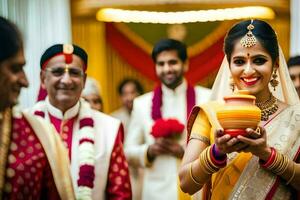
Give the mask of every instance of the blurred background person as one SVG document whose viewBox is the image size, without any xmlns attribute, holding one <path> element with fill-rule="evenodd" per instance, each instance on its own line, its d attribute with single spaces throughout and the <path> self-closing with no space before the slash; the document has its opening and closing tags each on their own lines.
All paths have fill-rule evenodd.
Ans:
<svg viewBox="0 0 300 200">
<path fill-rule="evenodd" d="M 101 94 L 101 88 L 98 82 L 94 79 L 90 77 L 87 77 L 86 79 L 85 86 L 82 92 L 81 96 L 90 104 L 91 108 L 97 110 L 101 112 L 103 112 L 104 107 L 103 106 L 103 100 Z"/>
<path fill-rule="evenodd" d="M 18 98 L 21 91 L 30 85 L 24 71 L 26 60 L 24 56 L 24 48 L 22 36 L 17 26 L 5 18 L 0 16 L 0 108 L 0 200 L 13 199 L 74 199 L 74 194 L 72 188 L 72 183 L 69 171 L 69 165 L 67 153 L 60 139 L 56 134 L 52 126 L 44 121 L 19 108 L 18 103 Z"/>
<path fill-rule="evenodd" d="M 130 121 L 131 114 L 133 107 L 133 102 L 136 97 L 144 93 L 144 90 L 142 86 L 139 81 L 129 78 L 127 78 L 122 81 L 121 82 L 118 87 L 118 92 L 122 105 L 122 106 L 111 114 L 114 117 L 122 121 L 123 125 L 124 125 L 125 133 L 126 135 L 128 125 Z"/>
<path fill-rule="evenodd" d="M 186 143 L 186 137 L 184 129 L 188 115 L 194 105 L 200 104 L 209 101 L 211 91 L 207 88 L 192 85 L 186 80 L 185 75 L 189 68 L 189 60 L 186 45 L 178 40 L 170 39 L 162 39 L 155 44 L 152 51 L 152 60 L 155 65 L 154 69 L 157 77 L 160 81 L 158 86 L 152 91 L 138 97 L 134 101 L 132 116 L 125 141 L 125 154 L 130 166 L 138 168 L 139 167 L 143 168 L 144 172 L 144 178 L 142 186 L 142 200 L 149 200 L 162 199 L 169 200 L 180 200 L 184 197 L 189 197 L 182 192 L 179 187 L 177 171 L 182 157 L 183 156 Z"/>
<path fill-rule="evenodd" d="M 120 82 L 120 83 L 118 87 L 118 92 L 122 105 L 122 106 L 111 114 L 114 117 L 122 121 L 124 128 L 125 137 L 126 137 L 128 125 L 129 125 L 131 117 L 131 113 L 133 108 L 133 102 L 136 97 L 144 93 L 144 90 L 140 82 L 135 79 L 129 78 L 127 78 Z M 130 176 L 131 185 L 132 189 L 133 200 L 137 200 L 141 199 L 142 190 L 143 176 L 143 172 L 142 168 L 134 168 L 129 166 Z"/>
<path fill-rule="evenodd" d="M 300 96 L 300 57 L 299 55 L 290 58 L 287 63 L 289 71 L 290 76 L 292 80 L 297 91 L 299 98 Z"/>
</svg>

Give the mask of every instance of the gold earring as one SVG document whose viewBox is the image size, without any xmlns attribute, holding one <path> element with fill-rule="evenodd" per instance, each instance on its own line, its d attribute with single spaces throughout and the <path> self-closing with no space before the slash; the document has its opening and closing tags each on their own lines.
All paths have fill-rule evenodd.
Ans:
<svg viewBox="0 0 300 200">
<path fill-rule="evenodd" d="M 229 82 L 230 88 L 232 91 L 233 93 L 235 89 L 235 86 L 234 81 L 232 77 L 231 76 Z"/>
<path fill-rule="evenodd" d="M 275 68 L 272 74 L 272 77 L 270 81 L 271 86 L 275 89 L 274 90 L 275 92 L 277 85 L 278 87 L 279 82 L 280 81 L 276 80 L 278 76 L 277 75 L 277 69 Z"/>
</svg>

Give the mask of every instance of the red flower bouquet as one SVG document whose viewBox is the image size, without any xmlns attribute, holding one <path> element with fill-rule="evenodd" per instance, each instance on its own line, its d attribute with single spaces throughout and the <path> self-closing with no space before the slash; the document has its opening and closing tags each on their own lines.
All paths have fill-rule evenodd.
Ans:
<svg viewBox="0 0 300 200">
<path fill-rule="evenodd" d="M 181 123 L 176 119 L 159 119 L 157 120 L 156 120 L 152 127 L 151 134 L 154 138 L 167 137 L 173 137 L 180 136 L 182 133 L 184 129 L 184 125 Z"/>
</svg>

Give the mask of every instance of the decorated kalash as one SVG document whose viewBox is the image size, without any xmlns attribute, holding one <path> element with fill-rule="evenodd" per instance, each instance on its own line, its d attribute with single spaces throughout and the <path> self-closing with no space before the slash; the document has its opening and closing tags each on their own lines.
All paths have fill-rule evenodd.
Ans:
<svg viewBox="0 0 300 200">
<path fill-rule="evenodd" d="M 47 91 L 48 95 L 45 100 L 37 103 L 32 109 L 32 113 L 45 119 L 53 124 L 68 150 L 71 163 L 70 169 L 72 176 L 74 189 L 77 199 L 103 199 L 107 198 L 126 199 L 131 199 L 131 187 L 129 177 L 128 166 L 124 155 L 122 143 L 124 135 L 122 126 L 120 121 L 109 116 L 92 109 L 89 104 L 80 97 L 85 83 L 88 57 L 86 52 L 78 46 L 67 44 L 57 44 L 48 48 L 41 57 L 41 83 L 43 88 Z"/>
<path fill-rule="evenodd" d="M 191 113 L 188 123 L 188 142 L 179 173 L 181 187 L 183 191 L 192 195 L 201 190 L 203 199 L 255 199 L 259 200 L 272 199 L 299 199 L 300 184 L 300 167 L 299 163 L 300 147 L 300 139 L 299 135 L 300 129 L 300 108 L 298 95 L 290 78 L 284 56 L 278 42 L 276 33 L 269 24 L 261 20 L 245 20 L 234 25 L 228 32 L 224 40 L 224 50 L 225 56 L 214 83 L 210 102 L 194 107 Z"/>
<path fill-rule="evenodd" d="M 70 200 L 75 199 L 73 190 L 66 149 L 52 126 L 45 121 L 27 112 L 21 110 L 16 106 L 21 89 L 28 86 L 28 82 L 24 70 L 25 61 L 23 49 L 23 43 L 20 32 L 16 26 L 5 18 L 0 17 L 0 83 L 1 87 L 0 92 L 0 199 L 59 199 Z"/>
<path fill-rule="evenodd" d="M 221 126 L 224 130 L 224 134 L 228 134 L 234 137 L 241 135 L 247 136 L 246 128 L 256 129 L 261 119 L 261 112 L 260 108 L 255 105 L 255 101 L 256 97 L 249 94 L 249 91 L 245 90 L 239 90 L 231 95 L 224 97 L 225 105 L 220 105 L 216 112 L 218 120 Z"/>
</svg>

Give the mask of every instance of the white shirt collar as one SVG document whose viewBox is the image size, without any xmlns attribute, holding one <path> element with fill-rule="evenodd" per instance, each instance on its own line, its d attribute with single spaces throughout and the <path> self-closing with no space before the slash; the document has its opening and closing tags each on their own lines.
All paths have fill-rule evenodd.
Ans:
<svg viewBox="0 0 300 200">
<path fill-rule="evenodd" d="M 80 105 L 80 101 L 77 102 L 74 106 L 69 109 L 63 114 L 62 111 L 53 106 L 50 102 L 48 96 L 45 101 L 46 103 L 48 112 L 53 116 L 60 119 L 64 119 L 64 120 L 72 118 L 76 116 L 79 112 Z"/>
</svg>

